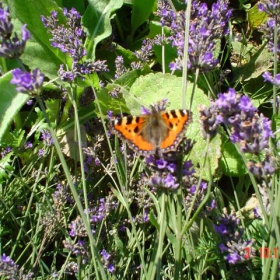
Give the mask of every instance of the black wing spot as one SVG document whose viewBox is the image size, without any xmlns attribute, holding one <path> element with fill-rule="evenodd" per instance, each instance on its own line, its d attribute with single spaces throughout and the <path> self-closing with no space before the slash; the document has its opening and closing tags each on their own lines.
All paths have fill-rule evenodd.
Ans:
<svg viewBox="0 0 280 280">
<path fill-rule="evenodd" d="M 169 126 L 172 130 L 173 126 L 173 125 L 170 121 L 169 123 Z"/>
<path fill-rule="evenodd" d="M 139 131 L 139 129 L 137 125 L 134 129 L 134 132 L 136 135 Z"/>
<path fill-rule="evenodd" d="M 170 113 L 172 114 L 173 118 L 177 118 L 177 115 L 175 110 L 171 110 Z"/>
<path fill-rule="evenodd" d="M 126 118 L 127 122 L 126 120 L 126 125 L 130 125 L 131 124 L 133 120 L 133 116 L 127 116 Z"/>
</svg>

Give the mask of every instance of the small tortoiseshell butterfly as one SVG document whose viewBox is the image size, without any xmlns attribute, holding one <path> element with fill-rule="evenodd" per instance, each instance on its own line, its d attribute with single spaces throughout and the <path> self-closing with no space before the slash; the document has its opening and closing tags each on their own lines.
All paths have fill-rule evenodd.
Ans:
<svg viewBox="0 0 280 280">
<path fill-rule="evenodd" d="M 112 125 L 111 132 L 127 142 L 130 147 L 141 155 L 148 155 L 157 153 L 162 154 L 171 151 L 175 151 L 183 137 L 184 131 L 192 120 L 192 113 L 188 110 L 176 110 L 164 111 L 163 106 L 165 109 L 165 104 L 161 105 L 159 103 L 155 105 L 151 105 L 151 111 L 146 114 L 143 114 L 139 116 L 127 116 L 114 119 Z"/>
</svg>

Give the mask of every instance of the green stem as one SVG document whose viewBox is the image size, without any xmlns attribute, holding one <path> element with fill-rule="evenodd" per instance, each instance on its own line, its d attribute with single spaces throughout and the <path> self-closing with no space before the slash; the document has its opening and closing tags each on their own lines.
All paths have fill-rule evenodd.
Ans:
<svg viewBox="0 0 280 280">
<path fill-rule="evenodd" d="M 182 107 L 183 109 L 186 108 L 186 102 L 187 82 L 187 69 L 188 55 L 189 41 L 189 37 L 190 19 L 192 2 L 193 1 L 189 0 L 187 4 L 187 8 L 185 12 L 185 16 L 186 20 L 185 25 L 185 34 L 184 45 L 183 62 L 182 81 Z"/>
<path fill-rule="evenodd" d="M 163 192 L 162 192 L 160 197 L 161 211 L 159 219 L 160 228 L 159 235 L 158 244 L 158 248 L 156 258 L 156 269 L 157 273 L 156 278 L 158 280 L 162 279 L 161 276 L 162 260 L 163 248 L 164 240 L 166 229 L 167 224 L 166 221 L 166 213 L 165 209 L 166 201 L 166 194 Z M 154 277 L 150 278 L 153 279 L 153 278 Z"/>
<path fill-rule="evenodd" d="M 76 129 L 77 134 L 78 138 L 78 145 L 79 157 L 81 172 L 82 182 L 84 199 L 86 212 L 87 221 L 83 221 L 86 223 L 90 224 L 90 220 L 89 213 L 88 209 L 89 209 L 87 194 L 86 182 L 84 168 L 84 163 L 82 149 L 82 142 L 81 133 L 80 129 L 78 112 L 76 100 L 75 95 L 76 95 L 74 91 L 72 102 L 74 110 L 74 114 Z"/>
<path fill-rule="evenodd" d="M 80 215 L 85 222 L 87 218 L 84 213 L 82 204 L 79 198 L 79 196 L 75 187 L 72 180 L 67 164 L 63 155 L 54 130 L 51 125 L 51 123 L 45 109 L 44 105 L 40 96 L 37 96 L 36 98 L 41 109 L 45 119 L 49 127 L 49 130 L 54 141 L 54 144 L 63 169 L 68 183 L 69 185 L 75 201 Z M 85 225 L 91 246 L 90 245 L 91 250 L 93 266 L 94 266 L 96 279 L 100 279 L 100 274 L 99 276 L 98 272 L 99 270 L 102 278 L 103 279 L 107 279 L 107 277 L 105 273 L 103 265 L 101 262 L 100 257 L 97 251 L 95 239 L 94 239 L 90 225 L 87 222 Z M 97 266 L 98 263 L 98 268 Z"/>
<path fill-rule="evenodd" d="M 274 77 L 276 76 L 277 72 L 278 63 L 277 59 L 277 55 L 278 37 L 278 29 L 277 24 L 275 24 L 274 29 L 274 72 Z M 277 89 L 275 85 L 273 87 L 273 114 L 275 115 L 277 114 L 276 107 L 276 103 Z M 277 22 L 277 16 L 275 16 L 275 22 Z"/>
<path fill-rule="evenodd" d="M 180 188 L 178 189 L 177 200 L 177 215 L 176 234 L 175 253 L 175 268 L 174 279 L 181 279 L 182 267 L 182 203 L 183 199 L 182 192 L 182 181 L 180 184 Z M 181 175 L 180 178 L 182 177 Z"/>
</svg>

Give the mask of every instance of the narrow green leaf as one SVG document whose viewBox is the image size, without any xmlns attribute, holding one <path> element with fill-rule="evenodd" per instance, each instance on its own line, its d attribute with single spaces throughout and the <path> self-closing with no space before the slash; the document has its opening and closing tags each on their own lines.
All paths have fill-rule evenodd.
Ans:
<svg viewBox="0 0 280 280">
<path fill-rule="evenodd" d="M 12 152 L 8 154 L 5 157 L 0 160 L 0 184 L 4 183 L 5 179 L 7 179 L 8 178 L 10 173 L 13 173 L 14 169 L 15 168 L 11 165 L 12 161 L 11 158 L 13 154 Z"/>
<path fill-rule="evenodd" d="M 159 231 L 160 227 L 160 225 L 158 223 L 154 214 L 154 212 L 152 209 L 149 213 L 149 220 L 152 225 Z"/>
</svg>

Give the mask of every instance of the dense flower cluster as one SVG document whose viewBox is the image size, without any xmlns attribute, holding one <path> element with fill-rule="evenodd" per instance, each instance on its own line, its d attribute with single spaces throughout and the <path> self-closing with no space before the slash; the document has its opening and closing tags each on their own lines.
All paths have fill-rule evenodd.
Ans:
<svg viewBox="0 0 280 280">
<path fill-rule="evenodd" d="M 265 0 L 258 4 L 258 6 L 259 10 L 266 13 L 268 17 L 267 21 L 263 24 L 262 24 L 260 28 L 263 33 L 263 38 L 267 40 L 267 46 L 271 52 L 274 52 L 274 30 L 276 27 L 277 31 L 277 38 L 279 38 L 280 34 L 280 23 L 279 19 L 280 9 L 280 5 L 278 0 Z M 278 39 L 276 50 L 279 60 L 280 50 L 280 43 Z"/>
<path fill-rule="evenodd" d="M 78 241 L 74 243 L 72 240 L 65 240 L 63 243 L 65 248 L 69 250 L 72 254 L 80 257 L 83 264 L 85 264 L 89 262 L 90 256 L 87 242 L 86 242 L 83 240 L 79 239 Z"/>
<path fill-rule="evenodd" d="M 66 18 L 66 25 L 59 24 L 57 17 L 58 13 L 56 11 L 52 11 L 51 16 L 47 17 L 41 16 L 41 19 L 45 27 L 48 28 L 48 32 L 53 36 L 50 40 L 52 42 L 52 46 L 57 48 L 64 53 L 67 53 L 73 60 L 73 62 L 71 70 L 65 70 L 65 65 L 61 65 L 58 73 L 60 77 L 63 81 L 73 82 L 77 77 L 83 78 L 84 75 L 90 74 L 94 72 L 107 72 L 108 70 L 107 66 L 105 62 L 99 60 L 94 62 L 90 61 L 85 61 L 83 60 L 86 55 L 86 51 L 83 45 L 86 37 L 86 34 L 81 24 L 81 17 L 79 13 L 73 7 L 69 12 L 65 7 L 63 10 L 63 14 Z"/>
<path fill-rule="evenodd" d="M 269 17 L 273 17 L 279 15 L 280 13 L 280 4 L 278 0 L 262 0 L 258 5 L 259 10 L 268 14 Z"/>
<path fill-rule="evenodd" d="M 92 226 L 92 232 L 95 233 L 95 231 L 94 227 L 99 223 L 100 223 L 109 215 L 110 211 L 111 211 L 117 207 L 117 203 L 113 201 L 107 201 L 109 199 L 108 197 L 106 201 L 104 198 L 100 198 L 98 205 L 95 206 L 88 209 L 87 211 L 89 215 L 91 224 Z M 79 237 L 83 237 L 87 235 L 85 227 L 81 218 L 77 217 L 69 226 L 70 230 L 69 235 L 73 237 L 77 236 Z"/>
<path fill-rule="evenodd" d="M 43 129 L 41 132 L 41 137 L 43 141 L 44 145 L 48 146 L 52 146 L 54 143 L 54 141 L 52 137 L 51 136 L 50 132 L 47 130 Z"/>
<path fill-rule="evenodd" d="M 115 270 L 115 268 L 113 264 L 109 261 L 111 258 L 111 254 L 109 254 L 104 248 L 100 253 L 102 257 L 102 260 L 110 273 L 113 273 Z"/>
<path fill-rule="evenodd" d="M 251 250 L 254 240 L 248 241 L 244 241 L 243 236 L 244 230 L 240 226 L 240 220 L 233 213 L 229 215 L 225 212 L 222 217 L 218 220 L 218 224 L 214 226 L 215 231 L 219 234 L 224 243 L 221 243 L 219 246 L 220 251 L 225 255 L 225 258 L 229 264 L 234 264 L 238 263 L 243 262 L 251 258 L 255 253 L 255 249 Z M 246 248 L 250 248 L 251 256 L 246 256 Z"/>
<path fill-rule="evenodd" d="M 186 66 L 190 69 L 194 69 L 198 68 L 206 71 L 216 67 L 218 63 L 218 59 L 214 57 L 215 44 L 214 41 L 222 37 L 228 33 L 227 24 L 232 14 L 232 10 L 228 8 L 229 1 L 225 0 L 219 0 L 212 5 L 212 10 L 208 10 L 206 3 L 201 3 L 198 1 L 193 1 L 192 4 L 189 38 L 189 49 L 188 51 L 189 59 Z M 183 66 L 183 58 L 185 35 L 185 12 L 183 11 L 175 12 L 171 7 L 168 2 L 163 0 L 159 6 L 157 14 L 160 18 L 162 26 L 166 26 L 170 29 L 171 35 L 168 39 L 177 50 L 177 59 L 168 66 L 172 70 L 180 70 Z"/>
<path fill-rule="evenodd" d="M 54 206 L 55 204 L 56 208 L 59 208 L 63 206 L 61 205 L 65 205 L 68 201 L 68 203 L 72 203 L 74 202 L 70 194 L 69 187 L 65 186 L 64 184 L 58 183 L 56 187 L 56 189 L 52 196 L 54 202 Z"/>
<path fill-rule="evenodd" d="M 15 263 L 10 257 L 3 254 L 0 259 L 0 276 L 4 276 L 13 278 L 14 280 L 17 275 L 18 273 L 18 265 L 15 264 Z"/>
<path fill-rule="evenodd" d="M 0 256 L 0 277 L 4 277 L 4 279 L 26 279 L 24 280 L 34 279 L 33 276 L 34 276 L 32 272 L 28 273 L 27 275 L 23 274 L 23 272 L 15 262 L 8 256 L 5 255 L 7 254 L 2 254 L 4 255 Z"/>
<path fill-rule="evenodd" d="M 57 17 L 58 13 L 56 11 L 52 11 L 50 17 L 41 16 L 41 19 L 45 27 L 48 28 L 48 32 L 53 36 L 50 40 L 52 42 L 52 46 L 60 49 L 64 53 L 68 53 L 73 59 L 76 62 L 80 61 L 86 54 L 86 52 L 83 46 L 83 42 L 86 37 L 86 34 L 83 29 L 81 25 L 81 17 L 79 13 L 73 8 L 68 12 L 66 8 L 63 9 L 63 14 L 66 18 L 66 27 L 59 24 Z"/>
<path fill-rule="evenodd" d="M 142 42 L 142 44 L 141 49 L 137 51 L 134 52 L 135 55 L 140 62 L 148 62 L 153 54 L 152 48 L 153 42 L 153 40 L 149 39 L 147 39 Z"/>
<path fill-rule="evenodd" d="M 280 74 L 276 74 L 274 78 L 271 73 L 266 71 L 262 76 L 263 76 L 265 82 L 269 82 L 274 85 L 278 87 L 280 86 Z"/>
<path fill-rule="evenodd" d="M 13 25 L 11 22 L 10 14 L 9 13 L 9 9 L 7 8 L 4 9 L 2 3 L 0 3 L 0 57 L 7 58 L 14 58 L 21 57 L 19 56 L 23 53 L 27 41 L 30 37 L 30 33 L 29 32 L 26 28 L 26 24 L 22 26 L 21 35 L 22 39 L 21 40 L 19 39 L 17 34 L 15 33 L 13 37 L 12 35 L 13 29 Z"/>
<path fill-rule="evenodd" d="M 274 136 L 271 127 L 271 121 L 262 115 L 257 113 L 257 109 L 253 105 L 249 97 L 244 95 L 242 96 L 236 93 L 234 89 L 229 89 L 228 93 L 220 93 L 215 103 L 208 109 L 203 107 L 200 111 L 204 135 L 208 134 L 211 138 L 217 130 L 217 126 L 219 123 L 223 123 L 227 125 L 231 128 L 231 133 L 230 138 L 233 143 L 239 143 L 241 151 L 257 155 L 261 154 L 264 151 L 268 151 L 269 145 L 269 139 Z M 252 161 L 249 162 L 249 170 L 258 177 L 260 174 L 265 175 L 272 174 L 274 171 L 273 160 L 267 156 L 263 163 L 256 163 Z M 260 171 L 260 167 L 263 167 L 262 171 Z M 216 113 L 218 108 L 219 114 Z"/>
<path fill-rule="evenodd" d="M 128 71 L 132 69 L 142 69 L 144 64 L 144 63 L 148 63 L 150 61 L 153 54 L 153 49 L 152 51 L 153 46 L 155 43 L 155 41 L 151 39 L 144 39 L 142 43 L 141 49 L 134 52 L 135 58 L 137 60 L 130 63 L 130 67 L 126 67 L 125 64 L 124 60 L 122 56 L 117 56 L 115 60 L 115 66 L 116 70 L 115 73 L 115 77 L 116 79 Z"/>
<path fill-rule="evenodd" d="M 115 68 L 116 68 L 115 72 L 115 76 L 116 80 L 118 78 L 126 72 L 127 72 L 128 69 L 124 66 L 124 60 L 122 56 L 117 56 L 115 60 Z"/>
<path fill-rule="evenodd" d="M 232 133 L 230 138 L 233 143 L 240 143 L 242 151 L 248 153 L 257 154 L 264 150 L 264 149 L 268 148 L 268 141 L 270 137 L 274 137 L 271 128 L 271 121 L 267 118 L 260 114 L 256 113 L 257 109 L 253 105 L 249 98 L 245 95 L 241 96 L 237 94 L 234 89 L 229 89 L 228 93 L 218 95 L 218 99 L 216 101 L 216 105 L 219 109 L 220 113 L 220 121 L 228 125 L 232 128 Z"/>
<path fill-rule="evenodd" d="M 212 104 L 208 109 L 206 106 L 202 105 L 199 107 L 200 119 L 202 127 L 202 133 L 204 138 L 208 138 L 206 137 L 209 136 L 211 140 L 216 134 L 217 133 L 220 122 L 217 118 L 218 114 L 218 110 L 217 106 L 214 105 L 216 104 Z"/>
<path fill-rule="evenodd" d="M 43 84 L 44 79 L 44 75 L 41 73 L 39 69 L 36 69 L 30 72 L 25 72 L 18 68 L 12 71 L 13 78 L 11 80 L 11 84 L 15 84 L 16 85 L 16 89 L 18 92 L 25 93 L 34 94 L 38 93 L 41 88 Z"/>
<path fill-rule="evenodd" d="M 270 208 L 267 192 L 270 185 L 270 177 L 275 171 L 275 164 L 273 158 L 270 154 L 269 143 L 269 139 L 274 136 L 271 127 L 271 121 L 267 118 L 257 112 L 250 99 L 244 95 L 237 94 L 234 89 L 229 89 L 227 93 L 220 93 L 217 100 L 213 103 L 209 109 L 203 107 L 200 111 L 204 135 L 209 135 L 210 139 L 217 130 L 217 124 L 222 123 L 228 126 L 231 132 L 230 138 L 233 143 L 238 143 L 242 152 L 252 154 L 251 158 L 247 164 L 248 170 L 263 184 L 258 186 L 266 209 Z"/>
<path fill-rule="evenodd" d="M 90 260 L 89 246 L 87 239 L 87 234 L 85 226 L 83 221 L 79 215 L 76 219 L 69 224 L 70 232 L 68 234 L 76 240 L 63 240 L 64 247 L 77 257 L 80 257 L 83 264 L 87 264 Z M 101 198 L 98 203 L 95 207 L 91 207 L 88 211 L 93 235 L 96 231 L 95 228 L 104 221 L 105 218 L 109 215 L 110 211 L 117 207 L 117 203 L 109 198 L 105 199 Z M 113 273 L 115 269 L 109 260 L 111 256 L 104 250 L 102 250 L 101 255 L 104 262 L 109 272 Z M 72 273 L 77 273 L 78 271 L 76 262 L 72 262 L 67 265 L 67 269 Z M 55 195 L 55 196 L 57 200 L 57 195 Z M 64 196 L 64 200 L 67 198 Z"/>
<path fill-rule="evenodd" d="M 271 121 L 262 115 L 257 113 L 257 109 L 253 105 L 249 97 L 244 95 L 242 96 L 236 93 L 234 89 L 229 89 L 228 93 L 219 94 L 215 104 L 219 110 L 219 116 L 217 116 L 218 121 L 227 125 L 231 128 L 231 133 L 230 138 L 233 143 L 239 143 L 242 152 L 258 155 L 267 150 L 268 151 L 270 138 L 274 137 L 271 128 Z M 263 174 L 268 175 L 274 173 L 273 161 L 266 159 L 263 163 L 259 163 L 264 167 Z M 251 163 L 249 168 L 252 172 L 257 169 L 252 168 L 252 164 Z M 259 171 L 254 173 L 257 177 L 259 175 Z"/>
<path fill-rule="evenodd" d="M 1 157 L 3 158 L 11 152 L 14 150 L 10 147 L 8 145 L 7 147 L 4 147 L 6 148 L 1 151 Z"/>
<path fill-rule="evenodd" d="M 274 161 L 272 157 L 268 154 L 266 154 L 264 160 L 261 162 L 257 162 L 254 160 L 250 160 L 247 165 L 248 168 L 251 173 L 258 178 L 265 178 L 268 174 L 272 174 L 275 172 Z"/>
<path fill-rule="evenodd" d="M 259 10 L 266 13 L 268 17 L 265 23 L 261 25 L 260 29 L 263 33 L 263 37 L 267 42 L 266 46 L 277 57 L 279 62 L 280 54 L 280 44 L 279 40 L 280 32 L 280 23 L 279 19 L 280 9 L 280 5 L 278 0 L 262 0 L 258 5 Z M 273 73 L 275 74 L 273 75 L 267 71 L 262 74 L 265 82 L 269 82 L 276 87 L 279 88 L 280 84 L 280 74 Z M 279 113 L 279 99 L 274 96 L 273 103 L 273 110 L 276 115 L 280 114 Z M 276 38 L 274 37 L 276 32 Z"/>
<path fill-rule="evenodd" d="M 185 199 L 185 205 L 188 210 L 191 206 L 194 212 L 198 207 L 199 207 L 205 196 L 207 190 L 210 186 L 205 182 L 201 182 L 198 188 L 198 181 L 196 178 L 192 178 L 192 182 L 193 181 L 188 189 L 188 193 Z M 204 209 L 200 212 L 200 215 L 203 215 L 208 216 L 216 207 L 216 201 L 214 198 L 213 200 L 206 204 Z M 189 182 L 186 184 L 188 185 L 191 183 Z"/>
</svg>

